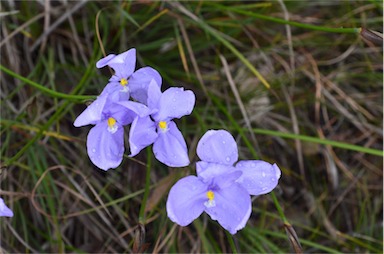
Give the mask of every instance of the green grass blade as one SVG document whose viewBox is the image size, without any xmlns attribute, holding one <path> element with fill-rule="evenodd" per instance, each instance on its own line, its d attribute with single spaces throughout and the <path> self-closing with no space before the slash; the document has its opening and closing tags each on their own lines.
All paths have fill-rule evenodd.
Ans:
<svg viewBox="0 0 384 254">
<path fill-rule="evenodd" d="M 13 77 L 18 79 L 36 88 L 42 92 L 56 98 L 66 99 L 72 101 L 77 101 L 82 100 L 80 101 L 87 100 L 91 100 L 96 98 L 96 96 L 75 95 L 71 94 L 66 94 L 55 91 L 26 78 L 1 65 L 0 66 L 0 70 L 1 70 Z"/>
<path fill-rule="evenodd" d="M 253 17 L 267 21 L 270 21 L 276 23 L 298 27 L 307 29 L 312 30 L 327 32 L 334 33 L 358 34 L 359 34 L 361 30 L 361 28 L 333 28 L 302 23 L 287 20 L 273 17 L 260 14 L 253 12 L 247 11 L 240 8 L 226 6 L 214 3 L 209 3 L 213 6 L 220 9 L 227 11 L 231 11 L 248 16 L 249 17 Z"/>
<path fill-rule="evenodd" d="M 333 147 L 360 152 L 374 155 L 383 157 L 384 155 L 382 150 L 380 150 L 359 146 L 350 144 L 331 140 L 314 137 L 303 135 L 299 135 L 291 133 L 285 133 L 277 131 L 268 130 L 262 129 L 253 129 L 253 131 L 257 134 L 280 137 L 284 138 L 293 139 L 297 139 L 303 141 L 316 143 L 325 145 L 329 145 Z"/>
</svg>

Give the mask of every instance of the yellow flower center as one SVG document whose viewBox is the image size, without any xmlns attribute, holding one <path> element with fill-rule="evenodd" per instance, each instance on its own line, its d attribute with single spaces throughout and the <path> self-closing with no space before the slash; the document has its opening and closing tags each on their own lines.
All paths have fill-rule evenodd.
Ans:
<svg viewBox="0 0 384 254">
<path fill-rule="evenodd" d="M 118 126 L 116 124 L 116 119 L 112 118 L 114 117 L 109 117 L 107 121 L 108 127 L 108 132 L 109 130 L 112 134 L 116 132 L 118 128 Z"/>
<path fill-rule="evenodd" d="M 206 193 L 206 195 L 211 202 L 214 198 L 214 192 L 210 190 Z"/>
<path fill-rule="evenodd" d="M 111 129 L 116 123 L 116 120 L 114 118 L 110 117 L 109 119 L 108 117 L 108 125 Z"/>
<path fill-rule="evenodd" d="M 214 196 L 215 196 L 213 191 L 209 190 L 206 194 L 206 195 L 208 199 L 208 201 L 204 202 L 204 205 L 208 208 L 215 207 L 216 205 L 214 198 Z"/>
<path fill-rule="evenodd" d="M 122 86 L 126 86 L 128 84 L 128 80 L 124 78 L 123 77 L 120 81 L 120 83 Z"/>
<path fill-rule="evenodd" d="M 167 129 L 167 125 L 166 121 L 160 121 L 158 124 L 159 128 L 163 131 L 165 131 Z"/>
</svg>

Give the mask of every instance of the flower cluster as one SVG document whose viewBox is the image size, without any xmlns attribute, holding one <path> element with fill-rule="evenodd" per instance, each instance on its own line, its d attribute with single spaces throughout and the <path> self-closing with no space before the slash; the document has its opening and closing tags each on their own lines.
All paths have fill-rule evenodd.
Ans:
<svg viewBox="0 0 384 254">
<path fill-rule="evenodd" d="M 124 126 L 131 124 L 129 139 L 131 153 L 130 156 L 135 156 L 145 147 L 153 144 L 153 150 L 156 158 L 163 163 L 172 167 L 180 167 L 189 165 L 189 161 L 186 143 L 181 133 L 172 119 L 181 117 L 191 113 L 195 103 L 195 94 L 191 91 L 186 91 L 182 88 L 170 88 L 162 93 L 161 89 L 162 78 L 156 70 L 150 67 L 144 67 L 135 71 L 136 59 L 136 49 L 131 49 L 118 55 L 111 54 L 103 58 L 95 64 L 99 68 L 109 65 L 115 72 L 97 99 L 93 102 L 76 118 L 74 125 L 78 127 L 91 124 L 95 125 L 89 132 L 87 139 L 87 152 L 92 163 L 104 170 L 115 168 L 121 164 L 124 152 Z"/>
<path fill-rule="evenodd" d="M 277 165 L 259 160 L 252 160 L 240 161 L 233 165 L 238 159 L 238 151 L 236 143 L 231 134 L 224 130 L 208 130 L 200 140 L 197 147 L 197 154 L 201 160 L 196 163 L 197 176 L 188 176 L 181 179 L 171 188 L 166 205 L 168 216 L 172 221 L 182 226 L 188 225 L 205 211 L 213 220 L 217 220 L 220 225 L 232 234 L 243 228 L 250 217 L 251 211 L 251 200 L 250 195 L 260 195 L 265 194 L 271 191 L 277 186 L 281 173 Z"/>
<path fill-rule="evenodd" d="M 87 150 L 90 160 L 99 168 L 105 170 L 119 166 L 122 162 L 124 151 L 124 126 L 130 125 L 129 138 L 130 156 L 135 156 L 144 148 L 153 144 L 154 156 L 161 162 L 171 167 L 181 167 L 189 165 L 187 145 L 182 134 L 173 120 L 191 114 L 195 103 L 195 94 L 191 91 L 186 91 L 182 88 L 171 87 L 162 93 L 161 88 L 162 78 L 156 70 L 150 67 L 144 67 L 135 71 L 136 57 L 135 48 L 118 55 L 108 55 L 97 62 L 96 67 L 101 68 L 107 66 L 111 67 L 115 72 L 97 99 L 92 103 L 76 118 L 74 125 L 78 127 L 90 124 L 94 125 L 87 136 Z M 251 195 L 261 195 L 270 192 L 277 186 L 281 173 L 277 165 L 259 160 L 250 160 L 238 161 L 238 151 L 236 143 L 231 134 L 224 130 L 208 130 L 198 142 L 197 154 L 200 159 L 196 164 L 197 176 L 188 176 L 181 179 L 172 187 L 169 193 L 166 205 L 168 217 L 174 222 L 182 226 L 188 225 L 205 211 L 209 216 L 232 234 L 243 228 L 250 217 L 252 208 Z"/>
</svg>

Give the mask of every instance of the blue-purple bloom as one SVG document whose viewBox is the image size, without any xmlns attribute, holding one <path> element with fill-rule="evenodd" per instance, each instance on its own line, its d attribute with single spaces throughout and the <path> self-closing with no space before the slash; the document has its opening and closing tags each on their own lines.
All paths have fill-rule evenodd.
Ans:
<svg viewBox="0 0 384 254">
<path fill-rule="evenodd" d="M 265 194 L 273 190 L 277 186 L 281 173 L 277 165 L 259 160 L 252 160 L 240 161 L 233 165 L 238 159 L 238 151 L 236 143 L 231 134 L 224 130 L 208 130 L 200 140 L 197 147 L 197 153 L 201 161 L 196 163 L 197 176 L 188 176 L 181 179 L 171 188 L 166 205 L 168 217 L 174 222 L 182 226 L 186 226 L 201 215 L 205 211 L 213 220 L 217 220 L 220 225 L 232 234 L 234 234 L 245 226 L 250 216 L 252 208 L 250 195 L 258 195 Z"/>
<path fill-rule="evenodd" d="M 131 123 L 136 116 L 145 116 L 149 114 L 148 108 L 143 104 L 131 101 L 121 101 L 119 102 L 111 101 L 108 93 L 103 93 L 82 112 L 76 119 L 73 126 L 79 127 L 91 124 L 95 125 L 89 132 L 87 139 L 87 152 L 92 162 L 98 167 L 105 170 L 119 166 L 123 159 L 124 147 L 124 130 L 123 126 Z"/>
<path fill-rule="evenodd" d="M 135 71 L 136 59 L 136 49 L 133 48 L 125 52 L 117 55 L 111 54 L 99 60 L 96 64 L 96 68 L 101 68 L 107 65 L 115 70 L 115 74 L 110 78 L 109 82 L 102 92 L 102 94 L 107 93 L 110 95 L 111 100 L 116 101 L 123 101 L 127 100 L 131 97 L 137 101 L 145 104 L 147 101 L 147 94 L 148 86 L 152 79 L 154 79 L 160 88 L 162 81 L 162 79 L 159 73 L 154 69 L 150 67 L 144 67 Z"/>
<path fill-rule="evenodd" d="M 12 216 L 14 215 L 12 210 L 5 205 L 7 204 L 5 204 L 3 199 L 1 197 L 0 199 L 0 216 L 10 217 L 14 217 Z"/>
<path fill-rule="evenodd" d="M 187 146 L 183 136 L 172 119 L 188 115 L 192 112 L 195 102 L 195 94 L 191 91 L 186 91 L 182 88 L 171 87 L 162 93 L 155 80 L 152 80 L 148 89 L 148 97 L 147 104 L 151 112 L 150 116 L 144 117 L 136 117 L 131 126 L 129 138 L 130 148 L 131 152 L 130 156 L 134 156 L 139 153 L 142 149 L 152 144 L 154 154 L 157 160 L 171 167 L 181 167 L 189 165 Z"/>
</svg>

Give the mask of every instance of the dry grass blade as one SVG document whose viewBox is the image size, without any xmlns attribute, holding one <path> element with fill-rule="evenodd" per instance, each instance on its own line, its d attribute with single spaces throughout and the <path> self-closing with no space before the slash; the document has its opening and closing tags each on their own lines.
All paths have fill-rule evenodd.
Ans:
<svg viewBox="0 0 384 254">
<path fill-rule="evenodd" d="M 302 247 L 300 243 L 299 239 L 292 225 L 285 223 L 284 226 L 285 230 L 292 248 L 293 249 L 295 253 L 299 254 L 303 253 Z"/>
<path fill-rule="evenodd" d="M 61 170 L 63 166 L 54 166 L 44 171 L 44 172 L 38 180 L 31 193 L 31 202 L 35 209 L 45 216 L 52 219 L 53 217 L 45 211 L 41 207 L 36 201 L 37 195 L 36 193 L 39 187 L 40 186 L 47 175 L 49 173 L 52 171 L 57 170 Z M 74 195 L 77 199 L 82 201 L 89 205 L 92 205 L 92 202 L 87 198 L 80 194 L 80 195 L 75 191 L 63 184 L 57 181 L 54 182 L 59 186 L 63 187 L 65 190 Z M 58 219 L 64 219 L 72 217 L 77 215 L 77 213 L 73 213 L 75 214 L 69 214 L 61 216 L 57 216 Z"/>
<path fill-rule="evenodd" d="M 170 238 L 173 236 L 174 236 L 174 232 L 178 226 L 177 224 L 174 224 L 171 229 L 165 237 L 163 240 L 162 235 L 166 232 L 165 228 L 163 229 L 159 235 L 159 236 L 155 245 L 152 254 L 161 253 L 161 251 L 167 243 L 169 243 Z"/>
<path fill-rule="evenodd" d="M 362 28 L 360 34 L 363 39 L 372 43 L 376 45 L 383 45 L 383 34 L 375 31 L 372 31 L 366 28 Z"/>
<path fill-rule="evenodd" d="M 289 48 L 290 64 L 290 69 L 286 70 L 290 79 L 290 86 L 293 90 L 295 86 L 294 78 L 295 74 L 295 58 L 293 50 L 291 29 L 289 25 L 285 25 L 286 32 L 288 43 Z M 285 99 L 286 99 L 290 114 L 292 121 L 292 127 L 295 134 L 298 135 L 300 134 L 299 130 L 299 126 L 297 117 L 292 101 L 291 97 L 284 83 L 283 82 L 281 86 L 284 94 Z M 303 155 L 302 146 L 301 142 L 299 140 L 295 140 L 295 146 L 297 153 L 297 158 L 299 166 L 300 173 L 303 179 L 304 186 L 306 186 L 306 176 L 305 172 Z M 289 15 L 283 1 L 279 0 L 279 3 L 283 9 L 284 15 L 285 20 L 289 21 Z"/>
<path fill-rule="evenodd" d="M 30 48 L 30 52 L 33 52 L 45 39 L 49 34 L 53 31 L 63 22 L 71 15 L 75 12 L 79 10 L 80 8 L 86 4 L 87 0 L 81 0 L 75 4 L 72 8 L 64 13 L 64 15 L 62 15 L 40 36 L 35 41 Z"/>
<path fill-rule="evenodd" d="M 323 207 L 320 202 L 316 201 L 314 196 L 311 192 L 304 190 L 303 189 L 302 194 L 307 204 L 306 204 L 311 211 L 312 210 L 314 218 L 317 220 L 322 224 L 333 239 L 337 241 L 341 241 L 342 240 L 338 238 L 338 231 L 330 220 L 325 212 Z"/>
<path fill-rule="evenodd" d="M 0 48 L 6 43 L 14 37 L 14 36 L 22 31 L 33 23 L 37 21 L 46 15 L 44 14 L 46 13 L 40 13 L 21 25 L 16 28 L 18 29 L 16 29 L 12 32 L 3 38 L 3 39 L 0 43 Z"/>
<path fill-rule="evenodd" d="M 257 141 L 253 131 L 252 132 L 252 127 L 244 105 L 242 101 L 239 93 L 235 83 L 234 82 L 228 66 L 228 64 L 224 56 L 220 54 L 219 53 L 219 57 L 222 63 L 223 67 L 223 71 L 225 72 L 228 82 L 235 97 L 237 103 L 239 107 L 244 120 L 252 139 L 253 144 L 257 144 Z"/>
<path fill-rule="evenodd" d="M 45 0 L 44 3 L 44 32 L 47 32 L 49 28 L 50 24 L 50 17 L 51 1 L 49 0 Z M 44 36 L 40 46 L 40 52 L 43 52 L 46 46 L 48 36 L 45 37 Z"/>
<path fill-rule="evenodd" d="M 171 186 L 175 181 L 176 176 L 178 172 L 173 172 L 159 181 L 156 186 L 153 190 L 147 201 L 147 203 L 145 207 L 145 213 L 146 213 L 154 209 L 157 205 L 164 197 L 169 190 Z"/>
<path fill-rule="evenodd" d="M 186 31 L 184 24 L 181 18 L 177 18 L 178 24 L 182 33 L 182 35 L 186 44 L 187 50 L 188 50 L 189 58 L 190 59 L 196 75 L 199 82 L 205 94 L 208 96 L 208 92 L 201 74 L 201 72 L 198 65 L 191 46 L 189 37 L 187 32 Z"/>
<path fill-rule="evenodd" d="M 0 14 L 0 18 L 6 17 L 6 16 L 10 15 L 14 15 L 19 13 L 19 11 L 17 10 L 12 10 L 14 11 L 2 12 Z"/>
<path fill-rule="evenodd" d="M 133 248 L 132 249 L 133 253 L 141 253 L 145 252 L 149 245 L 148 243 L 145 243 L 145 229 L 144 225 L 140 224 L 138 224 L 135 230 L 135 235 L 134 239 Z"/>
<path fill-rule="evenodd" d="M 34 252 L 34 253 L 38 253 L 40 252 L 36 250 L 32 247 L 24 240 L 22 236 L 19 235 L 16 229 L 14 229 L 12 225 L 7 221 L 5 222 L 8 227 L 8 228 L 10 231 L 21 244 L 26 248 Z M 2 246 L 0 246 L 0 251 L 2 251 Z M 3 253 L 7 253 L 5 252 L 0 252 Z"/>
<path fill-rule="evenodd" d="M 179 35 L 178 30 L 176 32 L 176 39 L 179 51 L 180 56 L 183 66 L 184 69 L 189 79 L 190 76 L 190 73 L 189 68 L 185 54 L 184 48 Z M 201 74 L 198 75 L 200 75 L 199 77 L 201 80 Z M 188 39 L 187 37 L 186 39 Z"/>
</svg>

